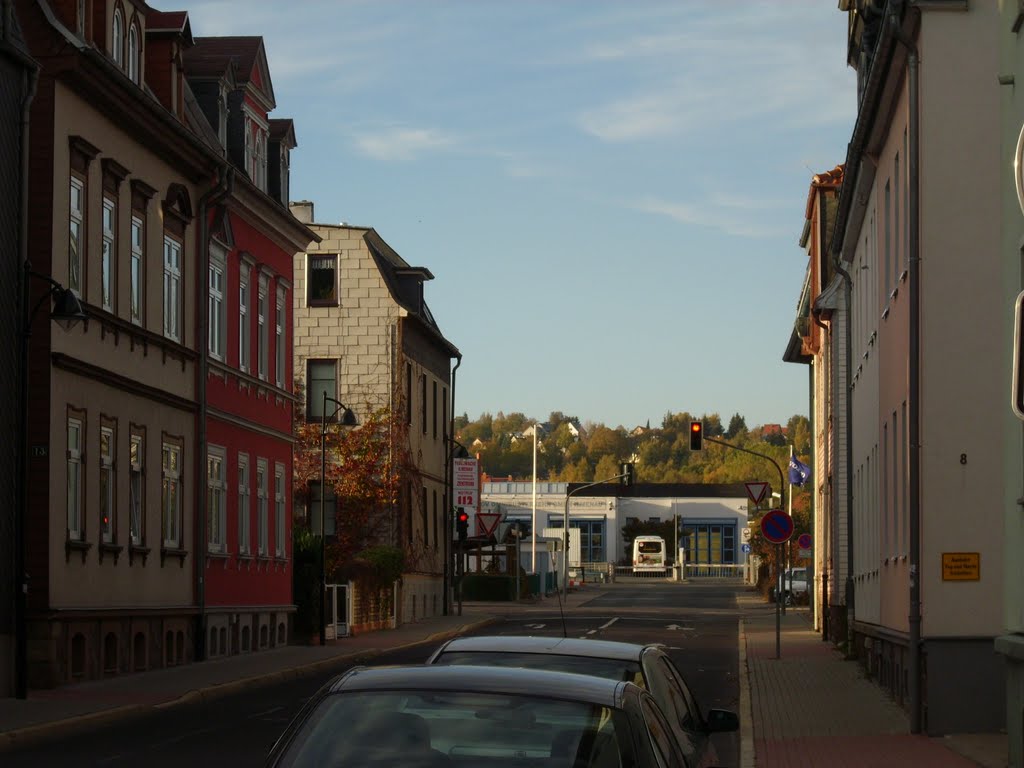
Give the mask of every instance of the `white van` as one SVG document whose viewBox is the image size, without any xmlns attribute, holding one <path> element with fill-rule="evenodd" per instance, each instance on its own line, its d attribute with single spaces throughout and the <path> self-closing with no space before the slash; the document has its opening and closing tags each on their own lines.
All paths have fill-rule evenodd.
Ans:
<svg viewBox="0 0 1024 768">
<path fill-rule="evenodd" d="M 633 557 L 632 561 L 634 574 L 641 574 L 656 573 L 664 575 L 666 567 L 666 547 L 664 538 L 657 536 L 637 536 L 633 542 Z"/>
</svg>

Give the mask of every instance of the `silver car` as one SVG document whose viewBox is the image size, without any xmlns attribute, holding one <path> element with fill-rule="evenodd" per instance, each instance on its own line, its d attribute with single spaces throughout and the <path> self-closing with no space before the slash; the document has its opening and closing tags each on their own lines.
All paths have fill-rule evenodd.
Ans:
<svg viewBox="0 0 1024 768">
<path fill-rule="evenodd" d="M 445 643 L 430 657 L 427 664 L 476 664 L 494 667 L 516 667 L 548 669 L 632 682 L 648 690 L 671 721 L 674 734 L 690 766 L 694 768 L 706 768 L 719 762 L 717 753 L 709 738 L 710 733 L 736 731 L 740 725 L 737 715 L 729 710 L 711 709 L 705 717 L 681 674 L 660 644 L 638 644 L 586 639 L 530 636 L 476 636 L 456 638 Z"/>
<path fill-rule="evenodd" d="M 333 679 L 306 703 L 272 749 L 266 765 L 276 768 L 453 768 L 460 765 L 466 768 L 687 768 L 687 763 L 670 731 L 671 726 L 650 693 L 632 683 L 553 671 L 465 666 L 416 666 L 356 668 Z"/>
</svg>

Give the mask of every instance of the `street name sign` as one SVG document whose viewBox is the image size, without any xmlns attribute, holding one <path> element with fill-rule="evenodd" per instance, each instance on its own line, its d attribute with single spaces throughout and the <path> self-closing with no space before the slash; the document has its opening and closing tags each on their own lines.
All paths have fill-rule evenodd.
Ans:
<svg viewBox="0 0 1024 768">
<path fill-rule="evenodd" d="M 781 509 L 774 509 L 767 512 L 761 519 L 761 527 L 763 536 L 768 542 L 776 544 L 783 544 L 792 537 L 794 530 L 793 520 Z"/>
</svg>

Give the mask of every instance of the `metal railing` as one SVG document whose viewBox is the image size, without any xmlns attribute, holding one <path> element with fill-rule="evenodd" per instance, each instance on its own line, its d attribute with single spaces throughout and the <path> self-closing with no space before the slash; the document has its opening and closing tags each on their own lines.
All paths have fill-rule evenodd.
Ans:
<svg viewBox="0 0 1024 768">
<path fill-rule="evenodd" d="M 684 565 L 684 578 L 690 579 L 713 578 L 743 579 L 746 573 L 746 564 L 714 564 L 688 563 Z"/>
</svg>

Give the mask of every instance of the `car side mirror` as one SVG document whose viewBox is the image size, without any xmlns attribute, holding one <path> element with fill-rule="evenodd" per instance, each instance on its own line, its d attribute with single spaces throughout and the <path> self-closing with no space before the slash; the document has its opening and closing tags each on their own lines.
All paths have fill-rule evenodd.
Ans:
<svg viewBox="0 0 1024 768">
<path fill-rule="evenodd" d="M 721 709 L 711 709 L 707 714 L 706 720 L 708 732 L 731 732 L 739 729 L 739 719 L 735 712 Z"/>
</svg>

